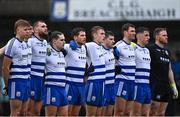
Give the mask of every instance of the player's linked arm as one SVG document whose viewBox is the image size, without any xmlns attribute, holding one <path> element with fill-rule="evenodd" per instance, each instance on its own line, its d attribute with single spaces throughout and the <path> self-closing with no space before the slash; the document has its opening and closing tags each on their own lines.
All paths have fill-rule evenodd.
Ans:
<svg viewBox="0 0 180 117">
<path fill-rule="evenodd" d="M 5 50 L 5 46 L 1 48 L 0 49 L 0 56 L 4 54 Z"/>
<path fill-rule="evenodd" d="M 10 70 L 10 66 L 12 62 L 11 58 L 9 58 L 5 56 L 4 57 L 2 69 L 2 75 L 4 79 L 5 87 L 9 86 L 8 85 L 8 82 Z"/>
<path fill-rule="evenodd" d="M 169 64 L 169 72 L 168 76 L 170 84 L 170 86 L 172 90 L 173 94 L 173 98 L 176 99 L 178 98 L 178 91 L 176 87 L 176 84 L 174 78 L 173 72 L 171 66 L 171 64 Z"/>
</svg>

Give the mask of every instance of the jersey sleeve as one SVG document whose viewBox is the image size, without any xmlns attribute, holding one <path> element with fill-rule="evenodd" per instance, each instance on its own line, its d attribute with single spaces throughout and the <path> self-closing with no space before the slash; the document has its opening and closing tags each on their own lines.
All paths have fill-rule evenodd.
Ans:
<svg viewBox="0 0 180 117">
<path fill-rule="evenodd" d="M 5 48 L 5 56 L 12 59 L 13 56 L 15 51 L 17 50 L 14 44 L 15 40 L 16 39 L 11 39 L 7 44 Z"/>
</svg>

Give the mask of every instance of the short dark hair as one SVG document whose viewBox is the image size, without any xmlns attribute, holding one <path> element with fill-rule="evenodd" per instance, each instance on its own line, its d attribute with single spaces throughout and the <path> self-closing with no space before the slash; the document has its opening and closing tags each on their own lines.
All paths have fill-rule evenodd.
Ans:
<svg viewBox="0 0 180 117">
<path fill-rule="evenodd" d="M 136 30 L 136 34 L 141 33 L 143 33 L 145 31 L 149 32 L 149 29 L 146 27 L 138 27 Z"/>
<path fill-rule="evenodd" d="M 101 29 L 104 30 L 104 28 L 100 26 L 93 26 L 91 29 L 91 36 L 93 36 L 93 34 L 97 32 L 97 31 Z"/>
<path fill-rule="evenodd" d="M 121 30 L 123 34 L 124 31 L 128 31 L 129 27 L 131 27 L 135 28 L 135 25 L 134 25 L 130 23 L 126 23 L 123 25 L 122 26 Z"/>
<path fill-rule="evenodd" d="M 45 23 L 45 21 L 41 20 L 36 21 L 33 25 L 33 27 L 39 26 L 38 25 L 40 22 Z"/>
<path fill-rule="evenodd" d="M 167 29 L 166 28 L 162 28 L 158 27 L 159 28 L 155 28 L 153 33 L 153 37 L 156 38 L 157 34 L 158 36 L 160 32 L 163 31 L 167 31 Z"/>
<path fill-rule="evenodd" d="M 14 25 L 14 30 L 16 33 L 16 29 L 20 26 L 26 27 L 24 26 L 30 27 L 31 26 L 29 22 L 28 21 L 23 19 L 20 19 L 16 21 Z"/>
<path fill-rule="evenodd" d="M 110 36 L 114 36 L 114 33 L 111 31 L 106 31 L 105 34 L 105 38 L 108 38 Z"/>
<path fill-rule="evenodd" d="M 78 36 L 81 31 L 84 32 L 85 32 L 85 29 L 80 27 L 76 27 L 78 28 L 74 28 L 71 32 L 71 37 L 74 38 L 74 36 Z"/>
<path fill-rule="evenodd" d="M 53 40 L 57 40 L 59 36 L 57 35 L 62 35 L 64 33 L 57 31 L 52 31 L 54 32 L 49 32 L 49 38 L 48 39 L 51 44 Z"/>
</svg>

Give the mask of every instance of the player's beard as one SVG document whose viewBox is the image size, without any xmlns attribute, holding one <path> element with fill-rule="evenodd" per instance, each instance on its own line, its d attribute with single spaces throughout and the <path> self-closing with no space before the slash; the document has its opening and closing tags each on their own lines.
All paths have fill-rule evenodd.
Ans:
<svg viewBox="0 0 180 117">
<path fill-rule="evenodd" d="M 46 40 L 48 39 L 48 33 L 39 33 L 40 38 L 42 38 Z"/>
<path fill-rule="evenodd" d="M 168 41 L 169 40 L 163 41 L 165 40 L 160 40 L 160 43 L 164 45 L 167 45 Z"/>
</svg>

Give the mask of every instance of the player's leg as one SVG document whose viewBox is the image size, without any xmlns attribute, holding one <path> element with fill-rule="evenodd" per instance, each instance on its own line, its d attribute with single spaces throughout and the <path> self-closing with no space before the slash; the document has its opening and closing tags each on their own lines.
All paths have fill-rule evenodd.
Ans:
<svg viewBox="0 0 180 117">
<path fill-rule="evenodd" d="M 53 105 L 46 105 L 45 108 L 45 115 L 48 116 L 56 116 L 57 110 L 58 107 Z"/>
<path fill-rule="evenodd" d="M 28 102 L 30 101 L 24 101 L 23 100 L 22 105 L 20 112 L 20 116 L 27 116 L 28 108 Z"/>
<path fill-rule="evenodd" d="M 57 116 L 68 116 L 68 106 L 67 105 L 65 106 L 58 107 Z"/>
<path fill-rule="evenodd" d="M 141 112 L 141 116 L 149 116 L 150 108 L 151 104 L 143 104 L 142 107 Z"/>
<path fill-rule="evenodd" d="M 95 116 L 96 115 L 97 107 L 96 106 L 86 105 L 86 116 Z"/>
<path fill-rule="evenodd" d="M 103 82 L 93 82 L 90 81 L 86 83 L 86 92 L 85 90 L 86 96 L 85 95 L 86 99 L 86 116 L 96 116 L 96 114 L 101 114 L 99 113 L 103 114 L 102 113 L 102 109 L 97 110 L 99 109 L 97 108 L 103 106 L 101 102 L 105 101 L 103 99 L 102 101 L 103 87 Z M 100 112 L 96 112 L 99 111 L 100 111 Z"/>
<path fill-rule="evenodd" d="M 28 113 L 28 106 L 30 94 L 30 89 L 29 85 L 30 87 L 29 83 L 29 79 L 27 82 L 23 87 L 22 96 L 23 94 L 22 98 L 23 97 L 22 105 L 20 113 L 20 116 L 28 116 L 27 111 Z"/>
<path fill-rule="evenodd" d="M 145 90 L 142 92 L 146 92 L 146 95 L 142 97 L 145 97 L 145 100 L 142 106 L 141 113 L 142 116 L 149 116 L 150 115 L 151 101 L 152 101 L 151 90 L 149 86 L 147 86 L 143 88 Z"/>
<path fill-rule="evenodd" d="M 158 110 L 158 114 L 156 115 L 161 116 L 165 116 L 165 112 L 168 104 L 167 102 L 162 102 L 161 101 L 160 106 Z"/>
<path fill-rule="evenodd" d="M 10 112 L 11 110 L 10 116 L 19 116 L 22 104 L 22 101 L 14 99 L 15 100 L 10 100 Z"/>
<path fill-rule="evenodd" d="M 131 114 L 132 112 L 133 105 L 134 95 L 134 82 L 128 81 L 118 81 L 120 82 L 115 82 L 115 90 L 116 94 L 117 98 L 116 96 L 115 107 L 115 115 L 117 116 L 126 115 L 126 116 Z M 122 106 L 119 106 L 120 105 Z"/>
<path fill-rule="evenodd" d="M 27 112 L 27 116 L 32 116 L 33 115 L 32 111 L 33 113 L 33 100 L 31 99 L 27 100 L 29 101 L 28 104 Z"/>
<path fill-rule="evenodd" d="M 81 110 L 81 105 L 69 105 L 68 108 L 68 112 L 69 114 L 67 115 L 72 116 L 78 116 L 79 114 L 80 108 Z M 69 109 L 70 109 L 70 110 L 69 111 Z"/>
<path fill-rule="evenodd" d="M 131 115 L 133 111 L 133 107 L 134 101 L 126 101 L 126 105 L 124 113 L 125 116 L 131 116 Z"/>
<path fill-rule="evenodd" d="M 42 101 L 34 101 L 33 99 L 34 103 L 33 105 L 34 105 L 33 109 L 34 107 L 33 111 L 33 115 L 40 115 L 42 105 Z"/>
<path fill-rule="evenodd" d="M 102 116 L 102 108 L 104 107 L 100 106 L 102 107 L 97 107 L 96 116 Z"/>
<path fill-rule="evenodd" d="M 71 116 L 78 116 L 79 114 L 80 108 L 81 110 L 81 105 L 82 105 L 85 103 L 84 99 L 85 97 L 85 93 L 84 95 L 85 91 L 85 87 L 83 86 L 79 86 L 71 84 L 70 86 L 69 84 L 68 97 L 69 104 L 68 109 L 68 115 Z"/>
<path fill-rule="evenodd" d="M 136 101 L 135 100 L 133 107 L 133 114 L 131 115 L 136 116 L 141 116 L 141 112 L 142 104 Z"/>
<path fill-rule="evenodd" d="M 160 102 L 154 101 L 152 101 L 150 112 L 150 116 L 157 116 L 158 114 L 158 113 L 160 106 Z"/>
<path fill-rule="evenodd" d="M 41 78 L 35 77 L 31 77 L 31 99 L 30 103 L 32 103 L 29 105 L 32 105 L 31 109 L 30 109 L 33 116 L 39 116 L 41 111 L 42 103 L 41 98 L 42 98 L 41 94 L 42 96 L 43 84 L 43 79 Z"/>
<path fill-rule="evenodd" d="M 115 103 L 114 114 L 116 116 L 123 116 L 124 114 L 125 109 L 126 105 L 126 100 L 124 98 L 120 97 L 116 97 Z"/>
<path fill-rule="evenodd" d="M 106 107 L 104 112 L 104 116 L 113 116 L 113 113 L 114 105 L 109 105 L 107 106 Z"/>
</svg>

